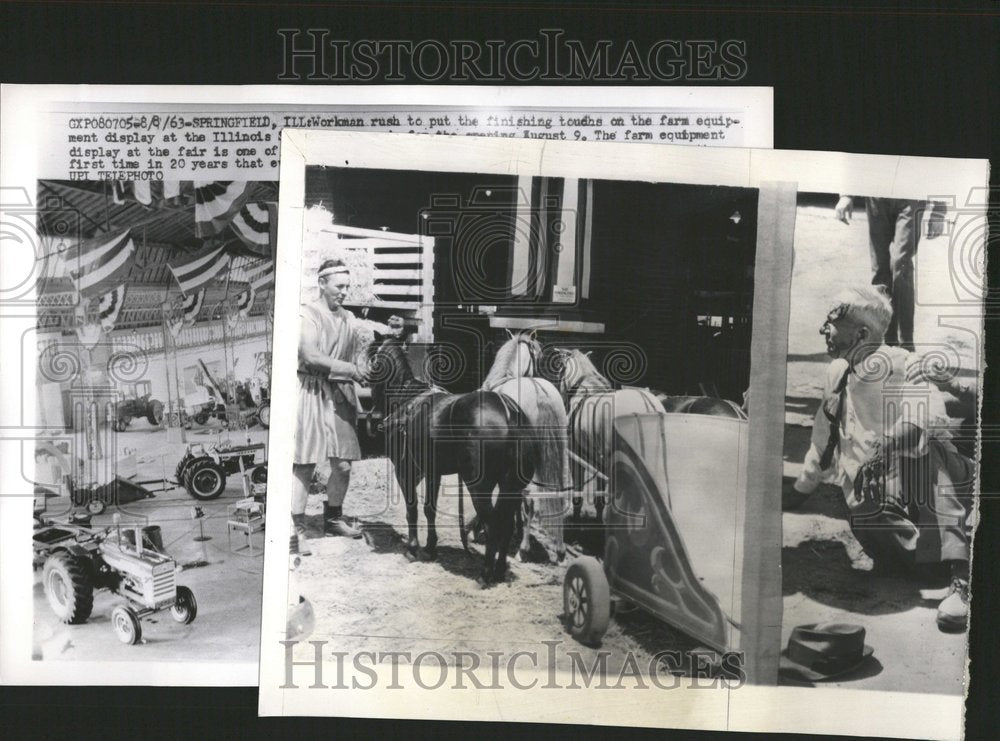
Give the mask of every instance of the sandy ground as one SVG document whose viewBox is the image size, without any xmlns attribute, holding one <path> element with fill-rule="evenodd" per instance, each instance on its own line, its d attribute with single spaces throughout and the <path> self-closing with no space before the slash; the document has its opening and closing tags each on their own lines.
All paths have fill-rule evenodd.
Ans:
<svg viewBox="0 0 1000 741">
<path fill-rule="evenodd" d="M 370 459 L 356 463 L 344 511 L 361 519 L 367 536 L 362 541 L 318 536 L 322 526 L 322 502 L 312 496 L 307 512 L 313 555 L 304 558 L 294 577 L 299 590 L 315 605 L 316 625 L 310 640 L 328 640 L 339 651 L 438 651 L 450 657 L 457 651 L 501 651 L 508 655 L 520 650 L 540 651 L 543 641 L 559 641 L 556 668 L 562 672 L 570 667 L 569 651 L 576 651 L 589 667 L 600 651 L 609 654 L 608 671 L 617 674 L 626 651 L 631 651 L 642 666 L 658 651 L 669 649 L 684 651 L 696 646 L 693 641 L 637 610 L 614 619 L 599 649 L 581 646 L 564 629 L 561 620 L 563 578 L 570 559 L 561 564 L 546 562 L 547 552 L 534 541 L 533 557 L 539 561 L 522 563 L 514 555 L 509 559 L 510 575 L 507 583 L 483 590 L 476 580 L 482 564 L 482 545 L 470 544 L 473 553 L 464 552 L 459 538 L 455 481 L 453 477 L 443 483 L 438 519 L 438 561 L 410 562 L 405 555 L 406 513 L 386 459 Z M 567 529 L 567 541 L 592 541 L 595 534 Z M 421 511 L 420 539 L 424 543 L 425 529 Z M 466 500 L 466 518 L 472 505 Z"/>
<path fill-rule="evenodd" d="M 944 634 L 936 628 L 936 606 L 946 592 L 946 580 L 930 577 L 922 579 L 873 575 L 870 561 L 850 532 L 841 491 L 824 485 L 799 507 L 783 515 L 783 643 L 795 625 L 819 622 L 848 622 L 864 625 L 875 658 L 857 672 L 826 685 L 848 688 L 955 694 L 962 693 L 967 634 Z M 819 404 L 827 358 L 818 330 L 827 310 L 827 302 L 839 289 L 871 282 L 866 219 L 862 208 L 849 227 L 835 220 L 828 209 L 801 207 L 797 213 L 789 338 L 784 467 L 786 487 L 798 474 L 809 443 L 813 416 Z M 921 240 L 918 249 L 915 336 L 918 351 L 941 351 L 958 360 L 969 373 L 978 366 L 976 321 L 947 315 L 972 314 L 968 306 L 954 306 L 962 288 L 953 284 L 951 262 L 956 259 L 947 235 L 933 240 Z"/>
<path fill-rule="evenodd" d="M 317 618 L 313 640 L 329 640 L 338 651 L 498 651 L 537 650 L 543 640 L 562 641 L 557 668 L 568 668 L 567 650 L 577 650 L 588 663 L 598 652 L 575 643 L 562 626 L 562 581 L 568 564 L 520 563 L 512 557 L 510 582 L 484 591 L 476 582 L 480 557 L 461 551 L 453 489 L 441 495 L 439 560 L 411 563 L 404 556 L 405 512 L 386 460 L 376 459 L 357 463 L 344 511 L 359 518 L 368 533 L 364 541 L 321 537 L 321 500 L 311 496 L 308 512 L 314 552 L 295 573 L 295 586 L 313 602 Z M 944 593 L 944 582 L 917 583 L 903 578 L 876 577 L 869 573 L 871 562 L 849 532 L 839 492 L 823 487 L 797 509 L 783 514 L 784 643 L 795 624 L 831 621 L 863 624 L 876 656 L 863 669 L 832 684 L 841 687 L 960 694 L 964 670 L 965 636 L 940 633 L 934 622 L 936 605 Z M 866 224 L 863 209 L 849 228 L 832 219 L 830 210 L 802 207 L 798 212 L 789 347 L 786 411 L 785 477 L 796 476 L 804 456 L 828 358 L 817 330 L 837 289 L 870 282 Z M 600 649 L 613 657 L 608 670 L 615 671 L 629 650 L 641 663 L 660 650 L 696 648 L 695 641 L 637 610 L 614 617 Z M 974 368 L 975 323 L 952 319 L 943 326 L 938 321 L 939 307 L 923 305 L 917 311 L 917 344 L 946 348 Z M 952 302 L 947 238 L 921 244 L 918 271 L 918 299 L 926 304 Z M 593 543 L 593 532 L 567 530 L 567 540 Z M 304 645 L 297 658 L 308 659 Z"/>
<path fill-rule="evenodd" d="M 210 502 L 197 502 L 181 487 L 155 493 L 154 497 L 120 506 L 122 523 L 137 522 L 160 526 L 165 551 L 183 568 L 177 575 L 177 584 L 190 586 L 198 603 L 198 617 L 189 625 L 177 625 L 166 610 L 142 619 L 143 642 L 133 647 L 119 642 L 110 626 L 110 613 L 121 598 L 106 591 L 96 593 L 91 619 L 80 625 L 63 625 L 50 610 L 41 582 L 41 570 L 35 571 L 33 656 L 40 660 L 127 660 L 257 662 L 259 653 L 260 615 L 262 589 L 262 533 L 254 536 L 255 554 L 231 552 L 227 534 L 228 509 L 243 493 L 238 477 L 229 477 L 224 495 Z M 118 439 L 119 446 L 137 451 L 138 481 L 159 478 L 165 473 L 170 479 L 185 445 L 166 443 L 167 431 L 151 429 L 144 420 L 136 420 Z M 189 431 L 187 440 L 211 443 L 217 441 L 217 427 Z M 112 526 L 112 509 L 93 518 L 93 527 Z M 57 498 L 48 500 L 49 514 L 65 511 L 68 500 Z M 266 441 L 266 431 L 259 428 L 249 431 L 253 442 Z M 197 503 L 205 514 L 201 520 L 191 519 L 191 508 Z M 233 532 L 233 547 L 247 543 L 244 535 Z M 245 441 L 246 435 L 233 432 L 233 443 Z"/>
</svg>

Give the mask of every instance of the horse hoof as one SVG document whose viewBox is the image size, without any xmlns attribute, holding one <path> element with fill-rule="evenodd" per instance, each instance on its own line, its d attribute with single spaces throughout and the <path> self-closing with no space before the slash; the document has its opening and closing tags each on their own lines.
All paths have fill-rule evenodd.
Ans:
<svg viewBox="0 0 1000 741">
<path fill-rule="evenodd" d="M 412 563 L 418 561 L 419 557 L 416 551 L 408 548 L 405 552 L 405 555 L 408 561 Z"/>
<path fill-rule="evenodd" d="M 530 549 L 518 549 L 518 560 L 522 563 L 527 563 L 529 559 L 530 553 Z"/>
<path fill-rule="evenodd" d="M 425 548 L 420 550 L 418 554 L 418 559 L 421 561 L 430 562 L 436 560 L 436 549 L 427 549 Z"/>
</svg>

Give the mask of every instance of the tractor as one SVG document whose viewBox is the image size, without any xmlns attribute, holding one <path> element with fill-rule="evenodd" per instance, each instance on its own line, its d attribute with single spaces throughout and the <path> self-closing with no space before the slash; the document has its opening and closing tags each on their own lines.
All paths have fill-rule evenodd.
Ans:
<svg viewBox="0 0 1000 741">
<path fill-rule="evenodd" d="M 185 487 L 191 496 L 200 500 L 212 500 L 218 498 L 225 491 L 227 476 L 247 472 L 255 489 L 266 487 L 267 473 L 267 462 L 256 463 L 256 453 L 265 449 L 263 443 L 234 446 L 226 444 L 208 445 L 201 443 L 191 443 L 176 467 L 175 472 L 175 482 Z"/>
<path fill-rule="evenodd" d="M 143 380 L 127 386 L 125 396 L 116 403 L 112 414 L 111 423 L 114 429 L 119 432 L 125 432 L 132 420 L 143 416 L 152 427 L 160 427 L 164 419 L 164 405 L 161 401 L 151 398 L 151 385 L 149 380 Z"/>
<path fill-rule="evenodd" d="M 158 527 L 146 527 L 136 524 L 122 525 L 116 513 L 114 528 L 94 529 L 87 518 L 57 522 L 37 513 L 34 535 L 34 567 L 41 567 L 44 591 L 51 608 L 60 621 L 69 624 L 82 624 L 91 616 L 95 590 L 106 589 L 120 596 L 123 600 L 113 608 L 111 615 L 112 628 L 120 641 L 130 645 L 140 643 L 142 635 L 141 618 L 168 609 L 175 622 L 189 625 L 197 616 L 197 602 L 189 587 L 176 585 L 177 564 L 164 551 Z"/>
</svg>

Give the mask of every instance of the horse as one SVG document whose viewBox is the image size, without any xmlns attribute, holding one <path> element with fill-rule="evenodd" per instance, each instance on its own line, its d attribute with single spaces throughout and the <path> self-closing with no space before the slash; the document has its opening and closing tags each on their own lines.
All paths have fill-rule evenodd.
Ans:
<svg viewBox="0 0 1000 741">
<path fill-rule="evenodd" d="M 639 388 L 614 389 L 610 381 L 599 372 L 589 356 L 577 349 L 556 350 L 556 366 L 559 370 L 559 390 L 567 409 L 572 481 L 575 492 L 581 492 L 594 482 L 594 501 L 598 522 L 602 521 L 606 498 L 606 488 L 612 456 L 613 425 L 615 417 L 632 414 L 664 411 L 651 391 Z M 573 496 L 573 518 L 579 519 L 583 501 L 582 493 Z"/>
<path fill-rule="evenodd" d="M 394 466 L 396 479 L 405 498 L 408 530 L 407 557 L 412 560 L 433 560 L 437 557 L 436 506 L 442 475 L 457 474 L 460 482 L 459 499 L 460 533 L 464 549 L 468 550 L 463 510 L 461 484 L 468 488 L 475 510 L 487 533 L 486 553 L 481 576 L 483 587 L 505 579 L 507 568 L 506 561 L 521 493 L 536 471 L 536 444 L 525 414 L 513 401 L 493 392 L 476 391 L 464 394 L 452 394 L 415 377 L 401 341 L 397 338 L 386 338 L 371 356 L 368 375 L 374 411 L 382 415 L 387 454 Z M 424 511 L 428 528 L 425 546 L 421 551 L 417 531 L 418 507 L 416 486 L 425 481 Z M 494 505 L 492 494 L 499 486 L 499 494 Z"/>
<path fill-rule="evenodd" d="M 563 534 L 565 507 L 561 492 L 565 491 L 567 417 L 561 396 L 551 382 L 538 376 L 542 348 L 532 333 L 512 333 L 508 330 L 509 338 L 497 351 L 494 361 L 481 386 L 481 390 L 497 392 L 511 399 L 524 411 L 536 442 L 537 459 L 535 478 L 530 481 L 533 491 L 525 496 L 522 509 L 523 533 L 519 551 L 520 560 L 526 560 L 529 550 L 529 536 L 531 513 L 537 514 L 542 526 L 555 543 L 557 561 L 563 561 L 566 552 Z"/>
<path fill-rule="evenodd" d="M 702 396 L 670 395 L 657 391 L 652 392 L 667 413 L 686 413 L 728 417 L 746 420 L 748 416 L 741 406 L 730 400 L 716 397 Z"/>
</svg>

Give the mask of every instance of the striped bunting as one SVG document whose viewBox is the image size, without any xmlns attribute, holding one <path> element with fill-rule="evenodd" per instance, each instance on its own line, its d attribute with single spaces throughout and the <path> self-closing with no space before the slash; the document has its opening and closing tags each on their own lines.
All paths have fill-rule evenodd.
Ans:
<svg viewBox="0 0 1000 741">
<path fill-rule="evenodd" d="M 112 330 L 123 305 L 126 288 L 124 284 L 119 286 L 107 293 L 102 295 L 99 301 L 99 313 L 100 323 L 107 332 Z"/>
<path fill-rule="evenodd" d="M 230 256 L 225 250 L 225 245 L 207 247 L 181 261 L 167 265 L 185 296 L 191 292 L 201 287 L 218 275 L 229 264 Z"/>
<path fill-rule="evenodd" d="M 221 233 L 233 220 L 241 210 L 248 196 L 250 183 L 233 181 L 222 181 L 220 182 L 195 182 L 195 218 L 196 236 L 203 238 Z"/>
<path fill-rule="evenodd" d="M 135 252 L 135 245 L 128 229 L 111 235 L 106 235 L 81 242 L 67 250 L 65 259 L 78 292 L 82 297 L 89 298 L 103 294 L 124 282 L 131 267 L 131 259 Z"/>
<path fill-rule="evenodd" d="M 277 203 L 246 203 L 234 217 L 231 225 L 233 230 L 252 254 L 261 257 L 272 257 L 276 239 L 277 215 Z"/>
<path fill-rule="evenodd" d="M 184 297 L 181 306 L 183 324 L 190 326 L 194 323 L 196 318 L 202 307 L 205 295 L 205 289 L 203 288 L 198 291 Z"/>
<path fill-rule="evenodd" d="M 236 309 L 240 317 L 245 318 L 248 316 L 253 306 L 256 296 L 256 291 L 253 285 L 251 285 L 237 295 L 236 300 Z"/>
</svg>

